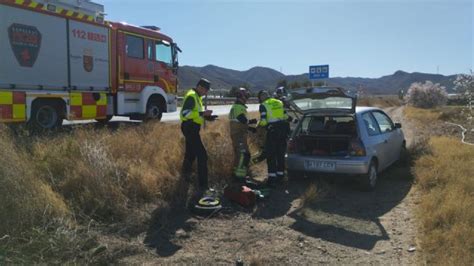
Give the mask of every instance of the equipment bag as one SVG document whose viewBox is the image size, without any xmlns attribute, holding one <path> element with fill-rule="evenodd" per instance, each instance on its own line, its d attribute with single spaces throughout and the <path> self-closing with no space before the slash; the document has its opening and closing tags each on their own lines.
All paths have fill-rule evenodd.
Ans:
<svg viewBox="0 0 474 266">
<path fill-rule="evenodd" d="M 224 196 L 228 199 L 239 204 L 240 205 L 244 207 L 251 207 L 255 205 L 256 201 L 256 195 L 253 190 L 249 188 L 246 186 L 227 186 L 224 190 Z"/>
</svg>

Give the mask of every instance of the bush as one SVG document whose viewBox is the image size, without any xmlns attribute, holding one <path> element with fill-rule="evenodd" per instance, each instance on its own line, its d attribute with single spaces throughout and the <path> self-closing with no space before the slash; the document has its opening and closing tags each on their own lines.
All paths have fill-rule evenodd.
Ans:
<svg viewBox="0 0 474 266">
<path fill-rule="evenodd" d="M 426 81 L 424 84 L 416 82 L 412 84 L 408 90 L 407 94 L 405 97 L 406 102 L 416 107 L 423 108 L 431 108 L 439 106 L 445 105 L 448 99 L 448 96 L 446 92 L 444 87 L 440 86 L 439 84 L 435 84 L 430 81 Z"/>
<path fill-rule="evenodd" d="M 457 76 L 455 82 L 454 80 L 455 87 L 454 89 L 459 93 L 470 94 L 474 93 L 474 72 L 470 71 L 472 72 L 469 74 L 460 74 Z"/>
</svg>

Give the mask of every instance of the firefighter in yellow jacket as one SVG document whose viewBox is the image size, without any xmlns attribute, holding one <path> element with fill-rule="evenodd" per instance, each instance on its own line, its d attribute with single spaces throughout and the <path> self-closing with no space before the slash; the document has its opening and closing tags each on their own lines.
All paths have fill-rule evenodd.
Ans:
<svg viewBox="0 0 474 266">
<path fill-rule="evenodd" d="M 256 119 L 248 119 L 247 114 L 247 108 L 246 104 L 250 95 L 247 89 L 241 88 L 237 91 L 236 102 L 232 106 L 229 114 L 230 126 L 230 133 L 234 154 L 234 176 L 238 179 L 244 179 L 248 173 L 248 167 L 250 159 L 250 154 L 247 141 L 248 133 L 249 130 L 256 130 L 248 126 L 251 124 L 255 124 L 257 123 Z"/>
<path fill-rule="evenodd" d="M 204 120 L 212 120 L 213 118 L 211 110 L 204 110 L 202 102 L 202 96 L 206 95 L 210 89 L 210 82 L 205 79 L 201 79 L 197 84 L 196 88 L 188 91 L 185 95 L 182 108 L 180 113 L 181 127 L 182 132 L 185 138 L 185 152 L 182 169 L 182 173 L 185 178 L 189 180 L 191 174 L 193 161 L 197 158 L 199 191 L 205 191 L 208 189 L 208 171 L 207 162 L 208 158 L 207 153 L 200 136 L 200 129 L 204 122 Z"/>
<path fill-rule="evenodd" d="M 287 138 L 290 131 L 288 120 L 288 116 L 285 110 L 283 102 L 277 99 L 269 97 L 268 91 L 260 91 L 258 94 L 260 105 L 259 109 L 260 115 L 260 120 L 258 126 L 266 128 L 265 151 L 267 160 L 268 174 L 267 184 L 271 187 L 284 180 L 285 161 L 285 157 L 287 142 Z"/>
</svg>

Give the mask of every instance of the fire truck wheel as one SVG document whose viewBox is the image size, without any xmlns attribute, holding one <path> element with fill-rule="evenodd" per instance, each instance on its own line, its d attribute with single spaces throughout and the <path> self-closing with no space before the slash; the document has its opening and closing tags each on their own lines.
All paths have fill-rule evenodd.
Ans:
<svg viewBox="0 0 474 266">
<path fill-rule="evenodd" d="M 50 130 L 58 127 L 62 124 L 61 107 L 54 102 L 44 101 L 40 101 L 40 102 L 33 104 L 32 117 L 31 115 L 30 123 L 33 128 L 39 130 Z"/>
<path fill-rule="evenodd" d="M 160 121 L 162 117 L 163 112 L 161 106 L 161 104 L 159 98 L 155 97 L 151 97 L 148 102 L 147 105 L 146 112 L 145 116 L 144 121 L 148 121 L 155 120 Z"/>
</svg>

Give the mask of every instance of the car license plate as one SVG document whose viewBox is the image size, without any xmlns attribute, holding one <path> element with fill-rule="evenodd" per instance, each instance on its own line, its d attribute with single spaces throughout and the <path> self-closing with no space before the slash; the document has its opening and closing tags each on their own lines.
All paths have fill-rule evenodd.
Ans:
<svg viewBox="0 0 474 266">
<path fill-rule="evenodd" d="M 306 160 L 305 163 L 305 169 L 308 170 L 316 170 L 331 171 L 335 171 L 336 165 L 336 163 L 334 162 L 322 161 L 310 160 Z"/>
</svg>

